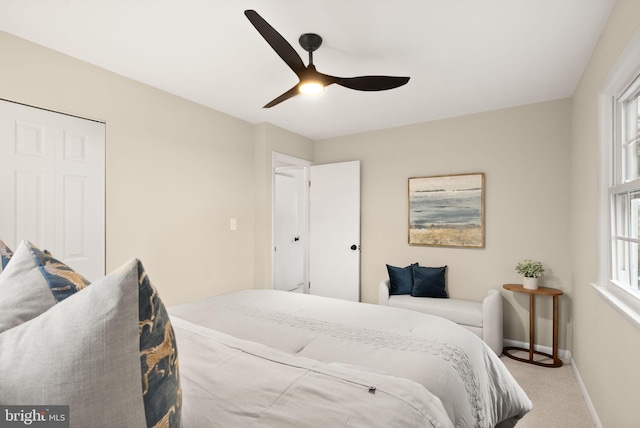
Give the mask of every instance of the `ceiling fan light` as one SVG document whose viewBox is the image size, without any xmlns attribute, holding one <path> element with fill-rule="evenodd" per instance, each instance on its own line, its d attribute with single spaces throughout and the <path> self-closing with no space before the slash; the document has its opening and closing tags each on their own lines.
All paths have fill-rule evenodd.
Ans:
<svg viewBox="0 0 640 428">
<path fill-rule="evenodd" d="M 307 95 L 317 95 L 321 94 L 324 90 L 324 86 L 320 83 L 315 81 L 309 81 L 301 84 L 299 88 L 300 93 Z"/>
</svg>

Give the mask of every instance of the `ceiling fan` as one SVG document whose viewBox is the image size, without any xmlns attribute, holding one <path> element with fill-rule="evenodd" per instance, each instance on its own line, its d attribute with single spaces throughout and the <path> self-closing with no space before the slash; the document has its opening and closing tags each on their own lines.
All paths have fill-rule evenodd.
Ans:
<svg viewBox="0 0 640 428">
<path fill-rule="evenodd" d="M 244 14 L 266 41 L 299 78 L 299 83 L 288 91 L 266 104 L 263 108 L 270 108 L 298 94 L 320 94 L 326 86 L 336 83 L 347 88 L 364 91 L 378 91 L 396 88 L 405 84 L 409 81 L 410 77 L 381 76 L 337 77 L 324 74 L 317 71 L 313 61 L 313 52 L 319 48 L 322 43 L 322 39 L 319 35 L 312 33 L 306 33 L 300 36 L 299 41 L 301 47 L 309 53 L 309 63 L 306 67 L 302 60 L 293 47 L 268 23 L 255 10 L 245 10 Z"/>
</svg>

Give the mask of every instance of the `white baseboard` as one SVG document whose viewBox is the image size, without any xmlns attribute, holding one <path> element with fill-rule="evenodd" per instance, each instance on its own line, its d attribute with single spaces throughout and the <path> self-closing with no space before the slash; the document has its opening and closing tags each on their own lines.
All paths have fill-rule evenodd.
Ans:
<svg viewBox="0 0 640 428">
<path fill-rule="evenodd" d="M 603 428 L 594 406 L 589 396 L 587 389 L 583 382 L 577 367 L 571 355 L 570 351 L 559 349 L 558 352 L 558 356 L 572 366 L 572 370 L 594 424 L 596 428 Z M 508 339 L 503 339 L 503 346 L 511 346 L 529 349 L 529 343 L 522 342 Z M 534 350 L 550 354 L 552 354 L 552 348 L 545 346 L 535 345 Z"/>
<path fill-rule="evenodd" d="M 524 348 L 529 349 L 529 343 L 507 339 L 503 339 L 503 346 L 510 346 Z M 571 354 L 569 350 L 558 349 L 558 357 L 566 361 L 571 362 Z M 536 351 L 543 352 L 548 354 L 552 354 L 552 348 L 547 346 L 534 345 L 534 350 Z"/>
<path fill-rule="evenodd" d="M 596 428 L 604 428 L 600 421 L 594 406 L 590 398 L 587 390 L 584 384 L 580 375 L 577 367 L 573 359 L 571 359 L 571 364 L 573 372 L 586 404 L 594 424 Z"/>
</svg>

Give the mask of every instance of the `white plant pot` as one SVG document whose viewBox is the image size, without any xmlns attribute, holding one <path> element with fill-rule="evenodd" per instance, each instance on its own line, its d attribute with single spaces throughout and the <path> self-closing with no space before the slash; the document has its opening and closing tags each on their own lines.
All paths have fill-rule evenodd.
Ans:
<svg viewBox="0 0 640 428">
<path fill-rule="evenodd" d="M 539 278 L 523 277 L 523 286 L 525 289 L 529 289 L 533 290 L 538 289 L 538 282 Z"/>
</svg>

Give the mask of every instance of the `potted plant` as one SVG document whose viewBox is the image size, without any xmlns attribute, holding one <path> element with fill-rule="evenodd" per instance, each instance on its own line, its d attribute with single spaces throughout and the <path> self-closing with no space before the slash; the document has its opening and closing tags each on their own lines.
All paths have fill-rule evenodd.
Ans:
<svg viewBox="0 0 640 428">
<path fill-rule="evenodd" d="M 516 264 L 515 271 L 522 275 L 523 275 L 523 287 L 527 289 L 538 289 L 538 279 L 544 271 L 542 263 L 538 261 L 534 261 L 527 259 L 523 261 Z"/>
</svg>

